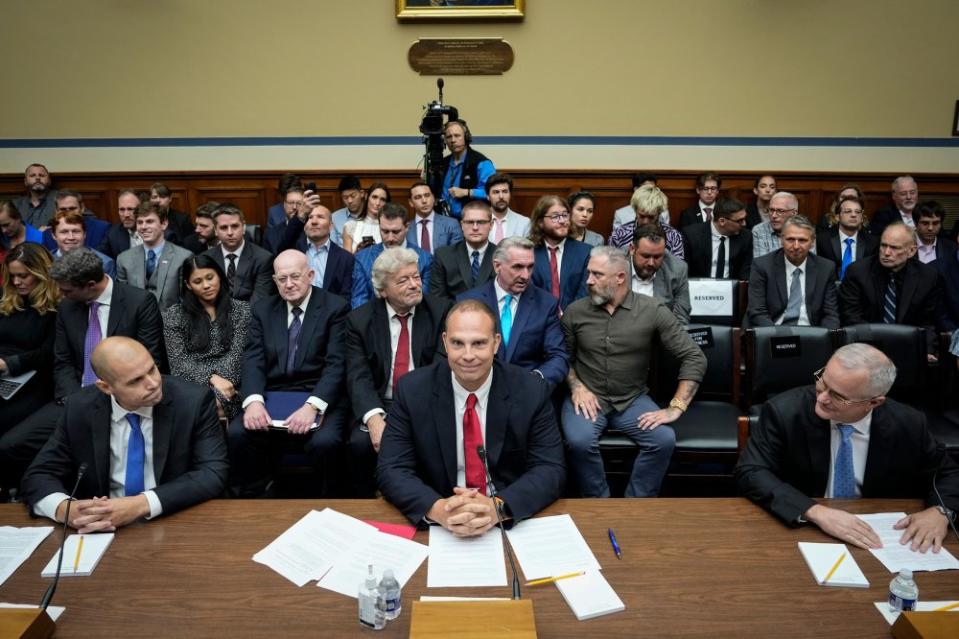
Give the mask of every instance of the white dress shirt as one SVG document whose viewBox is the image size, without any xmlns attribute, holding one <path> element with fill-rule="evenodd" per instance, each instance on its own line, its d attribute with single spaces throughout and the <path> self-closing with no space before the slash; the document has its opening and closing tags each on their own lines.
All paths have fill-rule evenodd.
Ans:
<svg viewBox="0 0 959 639">
<path fill-rule="evenodd" d="M 498 313 L 499 317 L 502 317 L 505 304 L 506 295 L 511 295 L 510 311 L 515 324 L 516 314 L 518 307 L 519 299 L 521 295 L 509 293 L 499 285 L 498 280 L 494 278 L 494 291 L 496 296 Z"/>
<path fill-rule="evenodd" d="M 654 288 L 655 272 L 652 278 L 645 280 L 641 279 L 636 272 L 634 268 L 631 280 L 631 288 L 634 293 L 644 295 L 650 297 L 655 297 L 654 292 Z"/>
<path fill-rule="evenodd" d="M 489 245 L 488 241 L 480 248 L 474 248 L 468 243 L 464 241 L 464 246 L 465 246 L 469 263 L 472 264 L 473 252 L 478 252 L 478 261 L 480 265 L 480 268 L 482 268 L 485 253 Z"/>
<path fill-rule="evenodd" d="M 858 230 L 851 235 L 847 235 L 843 228 L 839 226 L 839 234 L 838 234 L 840 249 L 839 259 L 841 265 L 846 249 L 846 239 L 852 239 L 853 241 L 850 246 L 851 252 L 851 262 L 856 262 L 856 253 L 858 238 Z"/>
<path fill-rule="evenodd" d="M 126 415 L 131 412 L 141 416 L 140 425 L 144 440 L 144 494 L 148 502 L 150 513 L 147 518 L 151 519 L 163 513 L 162 505 L 154 490 L 157 485 L 154 471 L 153 454 L 153 422 L 152 415 L 153 407 L 143 407 L 130 411 L 120 406 L 111 395 L 110 462 L 110 479 L 109 498 L 124 498 L 128 453 L 128 443 L 131 427 Z M 38 501 L 34 507 L 35 514 L 56 520 L 56 509 L 61 502 L 69 498 L 67 493 L 53 493 Z"/>
<path fill-rule="evenodd" d="M 899 210 L 900 216 L 903 223 L 910 228 L 915 228 L 915 220 L 913 214 L 903 212 L 903 211 Z"/>
<path fill-rule="evenodd" d="M 113 288 L 113 280 L 107 275 L 105 275 L 107 283 L 103 291 L 98 298 L 94 301 L 100 304 L 97 310 L 97 314 L 101 330 L 101 338 L 105 339 L 107 335 Z"/>
<path fill-rule="evenodd" d="M 710 225 L 712 244 L 712 255 L 710 269 L 711 278 L 716 272 L 718 253 L 721 241 L 724 236 L 717 231 L 715 225 L 715 219 Z M 724 271 L 723 269 L 722 278 L 728 278 L 730 266 L 730 242 L 728 237 L 726 237 L 725 248 Z"/>
<path fill-rule="evenodd" d="M 865 470 L 868 452 L 871 422 L 871 411 L 860 420 L 850 424 L 855 429 L 850 437 L 853 453 L 853 463 L 856 487 L 856 495 L 861 497 L 861 491 Z M 842 440 L 841 434 L 838 428 L 837 422 L 830 421 L 830 458 L 829 475 L 826 490 L 825 497 L 829 498 L 833 497 L 834 470 L 836 457 Z"/>
<path fill-rule="evenodd" d="M 810 326 L 806 305 L 805 286 L 805 271 L 808 259 L 804 260 L 799 266 L 793 265 L 784 255 L 786 281 L 787 303 L 792 290 L 793 274 L 796 270 L 802 271 L 799 278 L 800 294 L 801 301 L 799 317 L 797 323 L 798 326 Z M 785 310 L 774 322 L 777 325 L 781 325 L 785 314 Z"/>
<path fill-rule="evenodd" d="M 384 395 L 384 399 L 392 399 L 393 387 L 393 372 L 402 326 L 397 313 L 387 301 L 386 306 L 388 314 L 388 323 L 390 334 L 390 346 L 391 350 L 390 367 L 390 373 Z M 408 340 L 407 348 L 409 349 L 410 357 L 408 372 L 412 372 L 415 367 L 412 357 L 412 333 L 413 319 L 417 307 L 412 307 L 407 318 Z M 381 408 L 374 408 L 364 414 L 361 421 L 365 426 L 371 417 L 377 414 L 385 416 L 386 412 Z"/>
<path fill-rule="evenodd" d="M 456 481 L 458 486 L 466 487 L 463 423 L 467 399 L 471 392 L 461 386 L 457 381 L 455 375 L 451 373 L 454 398 L 456 441 L 457 467 Z M 475 409 L 480 425 L 484 447 L 486 440 L 486 419 L 489 395 L 492 382 L 492 369 L 483 383 L 474 393 L 477 399 Z"/>
<path fill-rule="evenodd" d="M 227 256 L 230 254 L 234 254 L 238 257 L 236 261 L 238 267 L 239 260 L 245 247 L 245 240 L 243 240 L 238 248 L 234 251 L 228 251 L 225 246 L 221 242 L 220 246 L 221 250 L 224 260 L 224 264 L 228 267 L 230 262 Z"/>
</svg>

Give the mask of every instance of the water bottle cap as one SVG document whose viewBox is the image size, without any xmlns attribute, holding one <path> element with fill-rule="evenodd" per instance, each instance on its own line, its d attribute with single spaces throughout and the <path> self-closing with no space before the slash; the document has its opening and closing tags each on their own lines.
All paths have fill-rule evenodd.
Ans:
<svg viewBox="0 0 959 639">
<path fill-rule="evenodd" d="M 901 568 L 899 575 L 903 578 L 911 580 L 913 579 L 913 573 L 911 569 L 909 569 L 903 568 L 902 570 Z"/>
<path fill-rule="evenodd" d="M 383 578 L 387 580 L 391 580 L 395 578 L 394 573 L 392 569 L 385 569 L 383 573 Z"/>
</svg>

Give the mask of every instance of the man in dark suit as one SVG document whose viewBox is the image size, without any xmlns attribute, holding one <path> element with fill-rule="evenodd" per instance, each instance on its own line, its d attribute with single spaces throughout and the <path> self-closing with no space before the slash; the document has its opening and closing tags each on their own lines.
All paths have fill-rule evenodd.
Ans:
<svg viewBox="0 0 959 639">
<path fill-rule="evenodd" d="M 838 207 L 838 223 L 834 229 L 819 231 L 816 244 L 818 256 L 834 261 L 837 276 L 840 281 L 845 278 L 845 272 L 852 263 L 877 254 L 879 246 L 879 239 L 863 230 L 864 204 L 857 196 L 843 198 Z"/>
<path fill-rule="evenodd" d="M 172 209 L 172 192 L 165 184 L 157 182 L 151 185 L 150 198 L 151 202 L 158 205 L 162 210 L 166 211 L 169 224 L 166 233 L 167 239 L 181 246 L 185 238 L 193 233 L 194 227 L 187 213 Z"/>
<path fill-rule="evenodd" d="M 342 443 L 346 410 L 341 401 L 345 375 L 344 327 L 348 305 L 342 298 L 311 285 L 314 275 L 304 253 L 289 249 L 277 256 L 273 266 L 280 295 L 263 298 L 254 304 L 243 365 L 241 390 L 243 413 L 234 418 L 227 429 L 231 463 L 231 484 L 234 493 L 243 496 L 261 496 L 266 492 L 275 465 L 284 450 L 297 449 L 305 453 L 316 468 Z"/>
<path fill-rule="evenodd" d="M 372 265 L 383 251 L 395 247 L 410 248 L 418 253 L 420 275 L 423 282 L 424 292 L 429 293 L 430 270 L 432 263 L 432 256 L 418 247 L 412 247 L 407 244 L 408 221 L 407 213 L 403 206 L 395 203 L 387 203 L 381 212 L 378 221 L 382 242 L 358 251 L 355 256 L 351 302 L 352 308 L 356 308 L 376 297 L 372 284 Z"/>
<path fill-rule="evenodd" d="M 748 280 L 753 254 L 751 233 L 743 231 L 747 216 L 744 205 L 736 199 L 725 198 L 715 202 L 713 218 L 709 224 L 693 224 L 683 229 L 684 240 L 686 248 L 686 261 L 689 268 L 688 273 L 690 278 L 704 278 Z"/>
<path fill-rule="evenodd" d="M 137 235 L 135 213 L 140 204 L 139 196 L 133 190 L 122 190 L 118 196 L 118 214 L 120 222 L 110 226 L 97 249 L 114 259 L 121 253 L 129 249 L 132 245 L 142 243 L 142 239 Z"/>
<path fill-rule="evenodd" d="M 501 340 L 495 314 L 482 302 L 467 299 L 450 309 L 443 338 L 448 358 L 411 372 L 400 381 L 382 441 L 378 465 L 378 482 L 383 495 L 417 525 L 434 522 L 461 536 L 481 535 L 497 523 L 497 502 L 506 520 L 518 521 L 532 516 L 558 498 L 566 482 L 562 444 L 547 385 L 524 370 L 494 360 Z M 487 480 L 478 448 L 484 447 L 498 499 L 495 503 L 488 493 Z"/>
<path fill-rule="evenodd" d="M 678 228 L 682 230 L 688 226 L 699 223 L 710 222 L 713 218 L 722 183 L 720 176 L 712 172 L 700 174 L 697 179 L 696 192 L 698 196 L 697 202 L 680 213 Z"/>
<path fill-rule="evenodd" d="M 319 203 L 319 196 L 315 195 L 305 199 L 297 214 L 292 217 L 284 227 L 284 234 L 277 248 L 280 252 L 291 249 L 295 249 L 305 253 L 314 273 L 313 285 L 349 300 L 351 296 L 354 267 L 354 256 L 331 240 L 332 215 L 328 208 Z"/>
<path fill-rule="evenodd" d="M 916 232 L 901 223 L 892 223 L 883 231 L 878 255 L 855 262 L 848 269 L 840 289 L 840 309 L 843 326 L 865 323 L 895 323 L 923 327 L 927 332 L 929 361 L 936 361 L 936 323 L 941 292 L 938 283 L 938 273 L 934 267 L 923 264 L 912 258 L 917 252 Z"/>
<path fill-rule="evenodd" d="M 569 368 L 569 360 L 565 346 L 565 340 L 559 322 L 557 300 L 544 290 L 530 284 L 535 261 L 534 246 L 529 239 L 518 237 L 508 237 L 500 242 L 493 255 L 493 267 L 497 275 L 492 281 L 460 294 L 456 301 L 474 299 L 484 302 L 500 319 L 500 331 L 502 338 L 496 356 L 499 361 L 521 367 L 545 380 L 554 388 L 565 379 Z"/>
<path fill-rule="evenodd" d="M 377 454 L 386 424 L 386 415 L 393 402 L 395 389 L 399 379 L 410 371 L 426 366 L 442 355 L 441 336 L 449 302 L 424 297 L 418 267 L 418 254 L 410 249 L 396 248 L 383 252 L 373 264 L 372 278 L 377 297 L 349 313 L 347 317 L 346 339 L 347 361 L 347 387 L 352 404 L 354 423 L 350 433 L 351 468 L 355 497 L 371 497 L 375 490 L 375 475 Z"/>
<path fill-rule="evenodd" d="M 197 208 L 195 215 L 195 223 L 194 232 L 184 238 L 182 246 L 196 255 L 203 253 L 213 248 L 218 244 L 213 217 L 213 213 L 221 206 L 219 202 L 209 201 Z M 247 241 L 253 241 L 248 236 Z"/>
<path fill-rule="evenodd" d="M 244 230 L 245 222 L 242 211 L 233 205 L 223 204 L 213 214 L 216 235 L 219 245 L 207 251 L 219 264 L 226 274 L 230 285 L 231 296 L 235 299 L 253 302 L 269 296 L 275 291 L 271 277 L 273 257 L 270 253 L 246 239 Z"/>
<path fill-rule="evenodd" d="M 419 181 L 411 185 L 409 202 L 414 214 L 413 222 L 410 226 L 407 233 L 407 244 L 421 248 L 434 256 L 438 248 L 452 245 L 463 240 L 463 235 L 460 225 L 455 218 L 434 212 L 435 198 L 430 188 L 425 182 Z"/>
<path fill-rule="evenodd" d="M 809 252 L 814 245 L 815 227 L 806 217 L 797 215 L 787 219 L 782 226 L 782 248 L 775 252 L 756 258 L 753 262 L 750 275 L 747 310 L 744 327 L 784 325 L 815 326 L 838 330 L 840 324 L 833 262 Z"/>
<path fill-rule="evenodd" d="M 452 303 L 456 296 L 472 288 L 482 285 L 493 277 L 493 253 L 496 246 L 488 241 L 492 220 L 492 212 L 490 206 L 484 201 L 474 200 L 463 206 L 460 223 L 464 239 L 452 245 L 441 247 L 435 251 L 430 273 L 429 296 Z"/>
<path fill-rule="evenodd" d="M 83 533 L 111 531 L 140 519 L 170 514 L 222 494 L 227 476 L 227 454 L 212 392 L 171 377 L 161 376 L 149 352 L 137 341 L 124 337 L 110 337 L 99 344 L 93 354 L 93 366 L 98 376 L 95 387 L 86 388 L 70 397 L 58 427 L 25 474 L 22 485 L 24 499 L 36 514 L 63 522 L 69 493 L 81 465 L 88 467 L 79 484 L 68 524 Z"/>
<path fill-rule="evenodd" d="M 917 258 L 922 263 L 939 266 L 939 260 L 944 258 L 956 260 L 957 243 L 942 234 L 942 225 L 945 215 L 945 210 L 937 201 L 921 202 L 915 207 L 913 215 L 916 221 L 916 232 L 918 237 Z"/>
<path fill-rule="evenodd" d="M 568 238 L 570 218 L 567 202 L 558 196 L 548 195 L 540 198 L 532 213 L 530 227 L 530 239 L 535 246 L 534 253 L 535 262 L 532 279 L 534 285 L 551 293 L 558 300 L 560 309 L 564 310 L 572 302 L 587 295 L 586 283 L 588 276 L 587 266 L 590 258 L 590 245 Z"/>
<path fill-rule="evenodd" d="M 875 212 L 869 226 L 869 231 L 876 236 L 880 236 L 888 225 L 894 223 L 902 223 L 915 229 L 916 223 L 914 215 L 914 210 L 918 202 L 919 194 L 918 187 L 914 179 L 909 176 L 899 176 L 891 183 L 891 196 L 894 204 L 884 206 Z"/>
<path fill-rule="evenodd" d="M 282 205 L 285 218 L 279 223 L 270 223 L 263 235 L 263 248 L 275 256 L 286 248 L 280 248 L 290 221 L 302 212 L 305 206 L 303 188 L 297 185 L 291 185 L 285 193 Z"/>
<path fill-rule="evenodd" d="M 688 277 L 688 265 L 682 260 L 675 257 L 666 250 L 666 238 L 660 223 L 640 225 L 634 228 L 633 240 L 629 247 L 631 266 L 630 287 L 634 293 L 652 297 L 662 302 L 673 314 L 682 325 L 688 325 L 690 321 L 691 306 Z"/>
<path fill-rule="evenodd" d="M 812 521 L 829 535 L 862 548 L 878 548 L 881 544 L 874 530 L 861 519 L 842 510 L 815 502 L 814 498 L 923 498 L 927 508 L 901 519 L 895 527 L 904 531 L 900 544 L 911 542 L 913 549 L 938 551 L 947 532 L 947 518 L 954 518 L 959 505 L 959 468 L 938 450 L 923 413 L 884 397 L 895 380 L 896 369 L 885 355 L 870 345 L 855 343 L 840 348 L 816 376 L 816 385 L 786 391 L 763 404 L 758 428 L 753 429 L 735 471 L 740 492 L 791 526 Z M 941 493 L 946 508 L 940 510 L 935 488 Z"/>
</svg>

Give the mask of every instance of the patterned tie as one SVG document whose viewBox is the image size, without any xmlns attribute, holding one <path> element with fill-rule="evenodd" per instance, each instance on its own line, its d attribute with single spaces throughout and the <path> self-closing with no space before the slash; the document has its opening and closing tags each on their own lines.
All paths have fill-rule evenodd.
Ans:
<svg viewBox="0 0 959 639">
<path fill-rule="evenodd" d="M 88 325 L 84 342 L 84 365 L 81 386 L 87 386 L 92 384 L 97 380 L 97 376 L 94 372 L 91 365 L 90 360 L 93 351 L 102 339 L 102 332 L 98 314 L 99 302 L 92 302 L 89 306 L 89 312 Z"/>
<path fill-rule="evenodd" d="M 853 238 L 847 238 L 844 240 L 845 246 L 842 258 L 840 276 L 840 280 L 842 280 L 848 267 L 853 261 Z"/>
<path fill-rule="evenodd" d="M 558 247 L 547 247 L 550 253 L 550 264 L 551 286 L 551 293 L 558 301 L 560 298 L 561 291 L 560 288 L 560 280 L 558 268 L 557 255 Z"/>
<path fill-rule="evenodd" d="M 421 229 L 420 248 L 428 253 L 432 253 L 431 243 L 428 228 L 428 220 L 424 219 L 420 221 Z"/>
<path fill-rule="evenodd" d="M 703 211 L 705 215 L 705 222 L 707 223 L 711 222 L 712 218 L 712 207 L 707 207 L 703 209 Z"/>
<path fill-rule="evenodd" d="M 501 333 L 504 346 L 508 346 L 513 321 L 511 308 L 512 296 L 508 294 L 504 296 L 504 303 L 500 319 L 501 321 Z"/>
<path fill-rule="evenodd" d="M 227 256 L 229 263 L 226 274 L 229 282 L 232 289 L 235 285 L 236 271 L 236 264 L 237 256 L 230 252 Z"/>
<path fill-rule="evenodd" d="M 797 325 L 800 316 L 802 301 L 802 286 L 801 279 L 803 270 L 798 268 L 793 271 L 787 305 L 782 321 L 782 325 Z"/>
<path fill-rule="evenodd" d="M 131 427 L 127 448 L 127 462 L 125 478 L 125 496 L 133 496 L 138 495 L 144 491 L 145 442 L 141 427 L 141 417 L 134 413 L 129 413 L 125 416 Z"/>
<path fill-rule="evenodd" d="M 473 285 L 476 285 L 478 283 L 480 270 L 479 251 L 473 250 L 471 256 L 472 256 L 471 267 L 471 273 L 473 281 Z"/>
<path fill-rule="evenodd" d="M 494 216 L 493 219 L 493 223 L 495 227 L 494 239 L 494 243 L 499 244 L 504 238 L 504 232 L 505 220 L 501 220 Z"/>
<path fill-rule="evenodd" d="M 147 251 L 146 270 L 146 279 L 149 280 L 153 275 L 155 271 L 156 267 L 156 255 L 155 250 L 151 249 Z"/>
<path fill-rule="evenodd" d="M 463 437 L 466 487 L 478 489 L 482 494 L 486 495 L 487 487 L 484 467 L 477 451 L 477 447 L 483 444 L 482 433 L 478 417 L 475 408 L 477 401 L 476 395 L 472 393 L 468 396 L 463 421 Z"/>
<path fill-rule="evenodd" d="M 854 470 L 852 445 L 850 438 L 855 429 L 849 424 L 837 424 L 842 438 L 839 446 L 834 464 L 833 485 L 833 498 L 856 498 L 856 479 Z"/>
<path fill-rule="evenodd" d="M 285 370 L 287 377 L 292 377 L 294 370 L 295 359 L 298 347 L 298 341 L 302 326 L 300 316 L 302 313 L 302 309 L 298 307 L 293 307 L 292 312 L 294 317 L 288 329 L 288 353 Z"/>
<path fill-rule="evenodd" d="M 896 279 L 895 274 L 890 274 L 889 280 L 885 292 L 883 310 L 883 322 L 890 324 L 896 323 L 896 308 L 897 302 Z"/>
<path fill-rule="evenodd" d="M 408 328 L 408 324 L 409 314 L 401 315 L 397 314 L 396 317 L 400 324 L 400 331 L 395 358 L 394 360 L 392 388 L 395 399 L 398 381 L 404 375 L 409 372 L 410 358 L 410 340 Z"/>
<path fill-rule="evenodd" d="M 717 279 L 725 279 L 726 246 L 725 245 L 726 237 L 721 235 L 720 240 L 720 245 L 717 252 L 716 270 L 715 277 Z"/>
</svg>

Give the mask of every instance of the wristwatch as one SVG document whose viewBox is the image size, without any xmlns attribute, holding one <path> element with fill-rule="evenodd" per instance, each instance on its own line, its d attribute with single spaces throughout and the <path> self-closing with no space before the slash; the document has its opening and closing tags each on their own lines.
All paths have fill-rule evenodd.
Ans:
<svg viewBox="0 0 959 639">
<path fill-rule="evenodd" d="M 688 410 L 688 405 L 684 402 L 678 398 L 674 397 L 669 403 L 669 407 L 679 409 L 683 414 Z"/>
<path fill-rule="evenodd" d="M 939 512 L 945 516 L 949 522 L 955 523 L 956 519 L 956 512 L 953 510 L 942 505 L 939 505 L 935 507 Z"/>
</svg>

